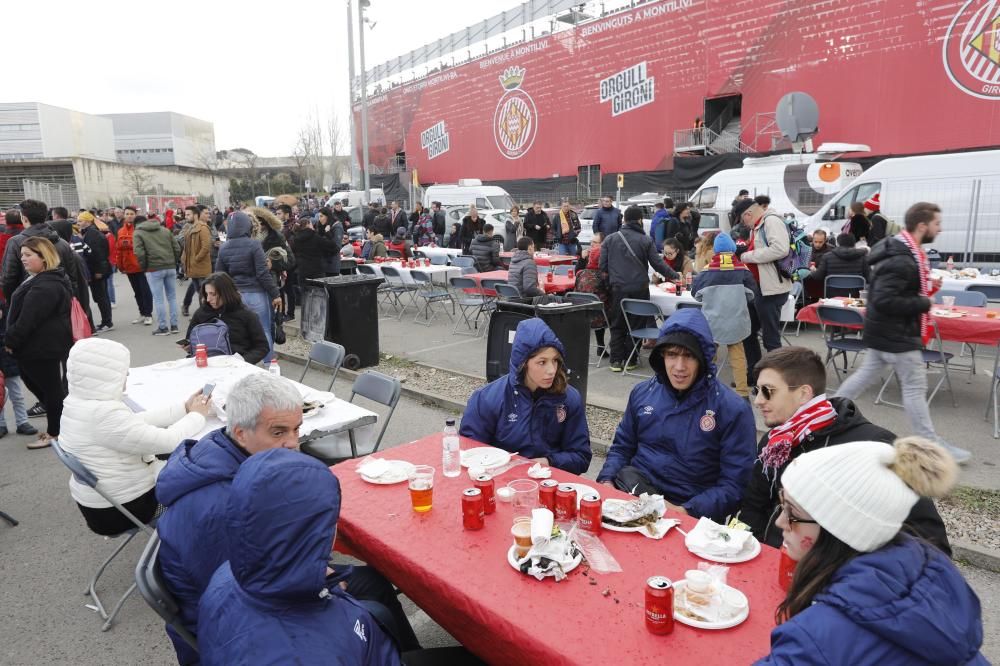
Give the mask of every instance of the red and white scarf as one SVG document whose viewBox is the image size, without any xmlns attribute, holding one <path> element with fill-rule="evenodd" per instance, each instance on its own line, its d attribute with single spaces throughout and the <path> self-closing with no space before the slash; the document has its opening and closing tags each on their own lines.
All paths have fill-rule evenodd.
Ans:
<svg viewBox="0 0 1000 666">
<path fill-rule="evenodd" d="M 932 296 L 929 261 L 918 243 L 909 232 L 904 229 L 899 233 L 898 238 L 907 246 L 917 263 L 918 267 L 920 286 L 920 294 L 928 298 Z M 920 317 L 920 331 L 922 344 L 926 346 L 930 339 L 930 315 L 925 311 Z"/>
<path fill-rule="evenodd" d="M 776 478 L 776 472 L 790 460 L 792 449 L 799 445 L 808 435 L 826 428 L 836 420 L 837 413 L 825 394 L 821 394 L 800 407 L 787 422 L 770 430 L 768 434 L 768 442 L 761 452 L 759 458 L 763 464 L 765 476 L 769 476 L 769 472 L 773 472 Z"/>
</svg>

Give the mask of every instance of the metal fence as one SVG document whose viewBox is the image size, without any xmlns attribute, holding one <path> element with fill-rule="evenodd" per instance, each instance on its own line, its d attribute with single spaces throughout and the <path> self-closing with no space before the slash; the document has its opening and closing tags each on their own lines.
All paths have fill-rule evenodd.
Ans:
<svg viewBox="0 0 1000 666">
<path fill-rule="evenodd" d="M 45 202 L 50 208 L 60 206 L 72 211 L 78 210 L 80 206 L 79 197 L 76 186 L 71 184 L 43 182 L 27 179 L 23 179 L 24 199 L 33 199 Z"/>
</svg>

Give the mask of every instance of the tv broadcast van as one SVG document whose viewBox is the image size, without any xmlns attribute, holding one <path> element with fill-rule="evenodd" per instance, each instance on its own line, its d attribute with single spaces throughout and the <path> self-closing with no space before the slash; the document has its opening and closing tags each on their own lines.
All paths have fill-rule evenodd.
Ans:
<svg viewBox="0 0 1000 666">
<path fill-rule="evenodd" d="M 421 201 L 425 207 L 429 209 L 433 201 L 438 201 L 444 206 L 468 206 L 473 203 L 479 210 L 487 210 L 496 209 L 509 211 L 515 203 L 507 191 L 500 187 L 483 185 L 480 179 L 459 179 L 458 184 L 437 184 L 426 187 Z"/>
<path fill-rule="evenodd" d="M 792 213 L 800 222 L 804 222 L 863 173 L 862 167 L 858 163 L 831 161 L 838 155 L 847 152 L 868 152 L 869 146 L 848 144 L 822 144 L 815 153 L 783 154 L 757 158 L 745 158 L 742 168 L 719 171 L 708 179 L 688 200 L 703 215 L 699 230 L 719 229 L 726 232 L 730 230 L 728 214 L 740 190 L 747 189 L 751 198 L 763 194 L 771 198 L 770 209 L 781 215 Z"/>
<path fill-rule="evenodd" d="M 880 161 L 835 196 L 810 218 L 805 228 L 809 232 L 824 226 L 835 236 L 843 228 L 851 202 L 866 202 L 874 193 L 879 193 L 881 211 L 887 218 L 903 227 L 906 210 L 916 202 L 924 201 L 938 204 L 942 210 L 942 228 L 935 241 L 927 246 L 938 251 L 942 257 L 953 256 L 956 262 L 964 263 L 1000 265 L 1000 149 L 983 151 L 891 158 Z"/>
<path fill-rule="evenodd" d="M 329 203 L 332 207 L 333 202 L 337 200 L 341 201 L 345 207 L 361 206 L 365 204 L 364 197 L 365 193 L 364 190 L 347 190 L 331 193 Z M 370 201 L 382 205 L 386 205 L 386 199 L 382 188 L 370 188 Z"/>
</svg>

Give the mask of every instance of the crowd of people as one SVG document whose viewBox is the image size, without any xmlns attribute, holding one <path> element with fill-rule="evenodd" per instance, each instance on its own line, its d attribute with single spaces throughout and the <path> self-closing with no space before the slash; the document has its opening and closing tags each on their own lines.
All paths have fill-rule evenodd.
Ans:
<svg viewBox="0 0 1000 666">
<path fill-rule="evenodd" d="M 612 372 L 636 368 L 644 350 L 654 377 L 634 385 L 597 481 L 631 494 L 659 493 L 675 513 L 724 521 L 737 516 L 763 544 L 784 548 L 798 564 L 764 663 L 797 663 L 818 650 L 830 663 L 907 663 L 908 656 L 983 664 L 980 602 L 951 562 L 948 535 L 932 499 L 948 493 L 968 453 L 943 441 L 930 422 L 920 349 L 926 342 L 933 284 L 922 247 L 941 231 L 941 210 L 932 203 L 915 203 L 898 229 L 878 213 L 878 196 L 866 202 L 831 244 L 828 229 L 812 236 L 815 265 L 789 276 L 780 266 L 789 251 L 788 223 L 763 196 L 734 201 L 732 233 L 700 234 L 693 209 L 663 201 L 648 231 L 638 206 L 619 211 L 607 196 L 593 219 L 594 241 L 582 247 L 578 214 L 565 202 L 550 219 L 538 202 L 499 239 L 474 208 L 450 234 L 483 271 L 503 267 L 498 255 L 511 238 L 510 280 L 525 298 L 543 297 L 533 251 L 544 247 L 578 257 L 577 290 L 598 294 L 607 307 L 592 323 L 600 355 L 609 354 Z M 468 652 L 423 652 L 389 581 L 371 567 L 336 567 L 328 562 L 342 500 L 338 481 L 320 462 L 298 452 L 303 400 L 291 382 L 264 372 L 238 381 L 227 394 L 227 425 L 194 441 L 212 407 L 211 397 L 198 394 L 136 414 L 123 394 L 131 356 L 123 344 L 77 331 L 86 321 L 96 335 L 113 330 L 113 271 L 126 273 L 140 314 L 133 325 L 155 326 L 152 335 L 180 335 L 180 316 L 190 316 L 181 344 L 189 354 L 201 340 L 213 341 L 212 353 L 239 353 L 252 364 L 272 357 L 275 326 L 294 316 L 306 279 L 341 274 L 341 256 L 353 253 L 350 218 L 341 203 L 219 211 L 192 204 L 180 214 L 142 216 L 134 208 L 79 211 L 74 222 L 65 211 L 28 199 L 6 216 L 0 289 L 4 295 L 2 364 L 19 434 L 31 432 L 28 416 L 46 415 L 46 428 L 28 448 L 48 447 L 55 438 L 99 477 L 105 491 L 145 523 L 158 515 L 161 569 L 187 628 L 199 637 L 198 653 L 168 628 L 180 664 L 337 659 L 350 663 L 478 663 Z M 591 440 L 582 395 L 569 383 L 563 343 L 540 318 L 517 325 L 507 374 L 469 395 L 460 434 L 574 474 L 584 474 L 592 460 Z M 863 336 L 869 351 L 856 374 L 828 396 L 824 359 L 804 347 L 782 346 L 779 315 L 793 286 L 853 270 L 867 279 L 868 299 Z M 370 258 L 446 241 L 442 206 L 407 213 L 396 203 L 366 212 L 361 257 Z M 703 307 L 677 310 L 644 347 L 632 338 L 620 303 L 625 299 L 649 300 L 650 274 L 657 280 L 687 283 Z M 854 398 L 887 367 L 898 375 L 914 437 L 902 437 L 866 420 Z M 88 526 L 98 534 L 117 535 L 132 525 L 99 494 L 72 479 L 69 488 Z M 735 386 L 719 380 L 717 365 L 721 346 L 727 349 Z M 752 408 L 758 408 L 769 431 L 758 441 Z M 18 375 L 39 403 L 27 410 Z M 176 290 L 179 280 L 190 281 L 179 314 Z M 89 298 L 99 306 L 100 324 L 93 326 Z M 949 608 L 949 630 L 933 620 Z M 870 580 L 898 582 L 858 591 Z"/>
</svg>

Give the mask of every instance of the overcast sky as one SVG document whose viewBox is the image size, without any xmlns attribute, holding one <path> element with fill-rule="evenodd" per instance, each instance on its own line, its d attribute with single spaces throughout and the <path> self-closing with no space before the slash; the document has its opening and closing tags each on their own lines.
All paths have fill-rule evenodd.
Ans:
<svg viewBox="0 0 1000 666">
<path fill-rule="evenodd" d="M 291 155 L 300 126 L 313 108 L 324 117 L 335 107 L 346 133 L 348 64 L 347 57 L 346 0 L 285 0 L 281 2 L 202 0 L 176 0 L 169 2 L 106 0 L 80 3 L 67 0 L 3 0 L 3 23 L 9 48 L 0 75 L 0 102 L 36 101 L 91 113 L 173 111 L 214 122 L 217 149 L 246 147 L 263 156 Z M 375 26 L 366 33 L 366 64 L 370 67 L 518 4 L 521 0 L 372 0 L 369 15 Z"/>
</svg>

